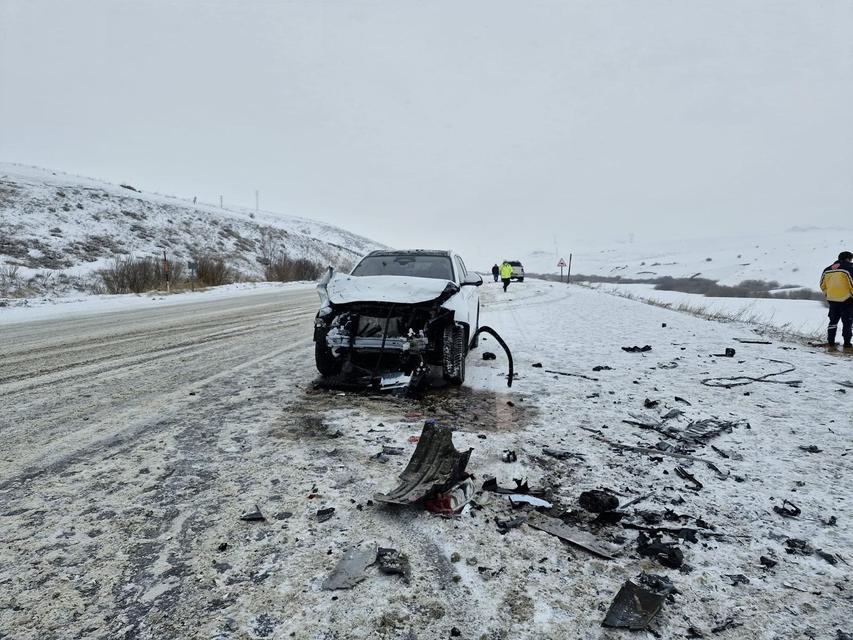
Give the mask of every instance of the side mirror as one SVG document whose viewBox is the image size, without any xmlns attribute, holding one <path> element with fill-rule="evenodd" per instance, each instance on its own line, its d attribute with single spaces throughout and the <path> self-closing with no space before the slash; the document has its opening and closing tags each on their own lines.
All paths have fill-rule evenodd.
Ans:
<svg viewBox="0 0 853 640">
<path fill-rule="evenodd" d="M 469 273 L 461 282 L 461 286 L 475 286 L 479 287 L 483 284 L 483 280 L 481 276 L 473 273 Z"/>
</svg>

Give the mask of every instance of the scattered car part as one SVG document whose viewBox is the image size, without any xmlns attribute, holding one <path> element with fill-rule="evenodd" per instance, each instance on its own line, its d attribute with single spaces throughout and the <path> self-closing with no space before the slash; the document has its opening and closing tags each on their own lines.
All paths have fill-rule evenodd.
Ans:
<svg viewBox="0 0 853 640">
<path fill-rule="evenodd" d="M 749 584 L 750 582 L 749 578 L 742 574 L 725 574 L 725 577 L 731 580 L 732 586 L 736 586 L 740 584 Z"/>
<path fill-rule="evenodd" d="M 504 350 L 507 355 L 508 361 L 508 366 L 507 387 L 512 387 L 512 382 L 515 377 L 512 354 L 506 343 L 496 331 L 490 327 L 486 326 L 480 326 L 475 333 L 473 338 L 475 341 L 481 333 L 487 333 L 493 336 L 498 343 Z"/>
<path fill-rule="evenodd" d="M 599 365 L 594 367 L 593 367 L 592 371 L 597 372 L 614 370 L 609 366 L 603 365 Z"/>
<path fill-rule="evenodd" d="M 334 515 L 335 511 L 335 507 L 330 507 L 317 510 L 316 517 L 318 522 L 324 522 L 330 519 Z"/>
<path fill-rule="evenodd" d="M 265 521 L 266 517 L 262 513 L 260 509 L 256 503 L 253 507 L 247 510 L 240 516 L 240 520 L 247 521 Z"/>
<path fill-rule="evenodd" d="M 533 511 L 528 513 L 528 525 L 557 537 L 571 544 L 602 558 L 610 560 L 614 559 L 615 550 L 608 549 L 603 546 L 591 534 L 570 527 L 558 519 Z"/>
<path fill-rule="evenodd" d="M 502 461 L 507 463 L 516 462 L 517 460 L 517 453 L 513 450 L 504 450 L 502 454 Z"/>
<path fill-rule="evenodd" d="M 771 568 L 777 565 L 778 561 L 769 557 L 762 555 L 759 559 L 760 564 L 767 568 Z"/>
<path fill-rule="evenodd" d="M 788 554 L 795 555 L 811 555 L 814 553 L 814 549 L 807 541 L 800 539 L 790 538 L 785 541 L 786 551 Z"/>
<path fill-rule="evenodd" d="M 545 491 L 540 489 L 531 489 L 526 480 L 517 479 L 513 479 L 516 485 L 514 488 L 509 488 L 498 486 L 496 478 L 487 476 L 482 486 L 482 490 L 502 494 L 519 494 L 539 496 L 544 495 Z"/>
<path fill-rule="evenodd" d="M 820 453 L 823 451 L 815 445 L 802 446 L 802 445 L 798 448 L 808 453 Z"/>
<path fill-rule="evenodd" d="M 682 566 L 683 562 L 683 553 L 676 543 L 668 543 L 662 542 L 659 537 L 651 538 L 641 531 L 637 539 L 638 545 L 637 550 L 640 555 L 652 558 L 656 560 L 665 567 L 676 569 Z"/>
<path fill-rule="evenodd" d="M 377 555 L 379 569 L 383 574 L 394 575 L 400 575 L 405 583 L 409 584 L 411 576 L 411 568 L 408 556 L 393 548 L 385 548 L 379 547 Z"/>
<path fill-rule="evenodd" d="M 704 485 L 696 479 L 694 475 L 688 472 L 681 466 L 677 466 L 674 470 L 677 475 L 681 478 L 691 483 L 690 490 L 698 491 L 702 489 Z"/>
<path fill-rule="evenodd" d="M 654 617 L 661 609 L 665 600 L 674 590 L 674 585 L 664 576 L 642 573 L 634 581 L 628 580 L 623 584 L 610 606 L 603 621 L 601 626 L 617 628 L 626 628 L 630 630 L 641 630 L 646 629 Z"/>
<path fill-rule="evenodd" d="M 452 441 L 452 432 L 449 428 L 434 421 L 427 421 L 417 442 L 417 446 L 406 468 L 399 476 L 401 481 L 398 487 L 387 493 L 376 493 L 374 499 L 381 503 L 407 505 L 412 504 L 432 494 L 446 491 L 466 478 L 465 470 L 473 448 L 463 452 L 456 451 Z"/>
<path fill-rule="evenodd" d="M 587 511 L 594 513 L 599 513 L 616 510 L 619 506 L 619 501 L 617 497 L 606 491 L 596 489 L 582 492 L 578 499 L 579 505 Z"/>
<path fill-rule="evenodd" d="M 791 502 L 785 499 L 781 507 L 775 504 L 773 507 L 774 512 L 785 517 L 798 517 L 801 513 L 801 509 Z"/>
<path fill-rule="evenodd" d="M 347 550 L 322 585 L 322 589 L 327 590 L 350 589 L 366 578 L 365 572 L 367 568 L 376 562 L 378 551 L 378 546 L 373 545 L 365 548 L 352 548 Z"/>
<path fill-rule="evenodd" d="M 452 515 L 459 512 L 470 501 L 474 494 L 474 486 L 473 481 L 469 478 L 466 479 L 444 492 L 434 494 L 426 500 L 425 506 L 429 512 L 444 515 Z"/>
<path fill-rule="evenodd" d="M 483 352 L 482 356 L 482 360 L 496 360 L 497 356 L 494 353 L 486 351 L 487 352 Z"/>
<path fill-rule="evenodd" d="M 502 520 L 498 518 L 495 518 L 495 522 L 497 526 L 497 530 L 501 535 L 505 535 L 510 530 L 518 527 L 527 522 L 527 515 L 522 515 L 515 518 L 507 520 Z"/>
<path fill-rule="evenodd" d="M 514 508 L 520 505 L 527 504 L 536 507 L 540 507 L 548 509 L 552 508 L 553 504 L 541 498 L 534 496 L 522 494 L 508 494 L 506 497 Z"/>
<path fill-rule="evenodd" d="M 631 353 L 643 353 L 651 351 L 652 347 L 649 345 L 645 345 L 641 347 L 636 345 L 629 347 L 622 347 L 623 351 Z"/>
<path fill-rule="evenodd" d="M 648 398 L 647 397 L 644 401 L 644 407 L 648 409 L 654 408 L 658 406 L 660 401 L 656 400 L 652 400 Z"/>
<path fill-rule="evenodd" d="M 725 352 L 721 354 L 711 354 L 715 357 L 724 357 L 731 358 L 735 356 L 736 352 L 736 350 L 732 348 L 725 348 Z"/>
<path fill-rule="evenodd" d="M 787 368 L 781 371 L 771 373 L 755 377 L 743 375 L 741 376 L 723 377 L 707 378 L 700 381 L 705 386 L 728 389 L 735 387 L 764 382 L 782 384 L 795 388 L 797 388 L 802 384 L 802 380 L 782 380 L 770 379 L 796 371 L 795 365 L 784 361 L 771 359 L 764 359 L 774 363 L 786 365 Z"/>
<path fill-rule="evenodd" d="M 567 377 L 576 377 L 592 381 L 599 381 L 599 379 L 582 374 L 576 373 L 567 372 L 555 370 L 544 370 L 545 373 L 551 373 L 549 374 L 559 375 Z"/>
</svg>

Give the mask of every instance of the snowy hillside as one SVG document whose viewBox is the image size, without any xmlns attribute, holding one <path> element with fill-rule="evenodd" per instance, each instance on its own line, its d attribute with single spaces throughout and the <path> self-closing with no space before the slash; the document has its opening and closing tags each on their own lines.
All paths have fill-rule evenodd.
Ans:
<svg viewBox="0 0 853 640">
<path fill-rule="evenodd" d="M 131 185 L 120 186 L 43 169 L 0 163 L 0 276 L 14 272 L 19 291 L 25 290 L 33 293 L 87 290 L 96 281 L 95 272 L 110 263 L 115 257 L 131 255 L 138 257 L 161 255 L 164 249 L 170 259 L 185 261 L 200 253 L 219 255 L 246 277 L 261 276 L 264 256 L 279 252 L 293 258 L 307 258 L 318 263 L 347 267 L 364 254 L 382 246 L 365 238 L 326 224 L 307 219 L 237 208 L 224 208 L 138 191 Z"/>
<path fill-rule="evenodd" d="M 816 289 L 822 269 L 832 262 L 840 251 L 849 249 L 853 244 L 853 229 L 807 227 L 790 229 L 784 232 L 770 232 L 758 236 L 748 235 L 733 237 L 612 244 L 606 247 L 581 248 L 574 252 L 572 273 L 630 278 L 652 278 L 664 276 L 681 277 L 701 276 L 728 285 L 735 285 L 746 279 L 774 280 L 783 285 L 789 284 Z M 521 258 L 527 271 L 533 273 L 559 273 L 556 256 L 553 251 L 537 251 Z M 563 257 L 568 258 L 568 250 Z"/>
</svg>

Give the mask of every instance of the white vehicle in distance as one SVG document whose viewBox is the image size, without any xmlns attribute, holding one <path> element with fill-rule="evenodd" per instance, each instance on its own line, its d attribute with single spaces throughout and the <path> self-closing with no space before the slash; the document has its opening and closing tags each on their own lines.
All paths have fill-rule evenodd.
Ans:
<svg viewBox="0 0 853 640">
<path fill-rule="evenodd" d="M 520 261 L 507 261 L 510 266 L 514 269 L 510 278 L 511 280 L 515 280 L 519 282 L 523 282 L 525 276 L 524 267 Z"/>
<path fill-rule="evenodd" d="M 322 304 L 315 321 L 314 334 L 316 367 L 323 377 L 343 375 L 373 384 L 390 375 L 398 374 L 409 379 L 422 376 L 433 367 L 440 367 L 444 379 L 450 384 L 461 385 L 465 378 L 465 362 L 469 349 L 476 347 L 480 308 L 478 288 L 483 282 L 481 276 L 467 270 L 462 259 L 450 250 L 384 250 L 371 252 L 359 262 L 349 275 L 330 272 L 317 288 Z"/>
</svg>

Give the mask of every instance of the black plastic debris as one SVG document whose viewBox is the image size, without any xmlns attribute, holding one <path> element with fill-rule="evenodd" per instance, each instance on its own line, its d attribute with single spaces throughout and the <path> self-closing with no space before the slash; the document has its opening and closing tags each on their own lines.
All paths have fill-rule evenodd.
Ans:
<svg viewBox="0 0 853 640">
<path fill-rule="evenodd" d="M 678 466 L 674 470 L 677 475 L 681 478 L 691 483 L 688 488 L 695 491 L 698 491 L 702 489 L 704 485 L 700 481 L 695 478 L 695 476 L 688 472 L 682 467 Z"/>
<path fill-rule="evenodd" d="M 516 485 L 515 489 L 499 486 L 495 477 L 486 477 L 482 486 L 482 490 L 505 495 L 514 494 L 520 494 L 538 496 L 544 495 L 545 491 L 540 489 L 531 489 L 526 480 L 518 479 L 513 479 Z"/>
<path fill-rule="evenodd" d="M 410 505 L 432 494 L 446 491 L 467 477 L 465 470 L 473 448 L 463 452 L 456 451 L 452 441 L 452 430 L 433 421 L 426 421 L 415 450 L 405 470 L 401 473 L 399 486 L 387 493 L 378 493 L 373 496 L 376 501 L 391 504 Z"/>
<path fill-rule="evenodd" d="M 643 353 L 651 351 L 652 347 L 649 345 L 645 345 L 641 347 L 636 345 L 629 347 L 622 347 L 623 351 L 631 353 Z"/>
<path fill-rule="evenodd" d="M 684 560 L 683 553 L 676 543 L 663 543 L 659 537 L 651 538 L 641 531 L 637 539 L 638 544 L 637 551 L 641 556 L 653 558 L 662 565 L 671 568 L 676 569 L 682 566 Z"/>
<path fill-rule="evenodd" d="M 483 360 L 496 360 L 496 354 L 486 351 L 487 352 L 483 352 L 482 357 Z"/>
<path fill-rule="evenodd" d="M 794 504 L 787 500 L 783 500 L 782 506 L 774 505 L 773 508 L 774 512 L 785 517 L 798 517 L 801 513 L 801 509 Z"/>
<path fill-rule="evenodd" d="M 226 542 L 221 542 L 217 547 L 218 552 L 222 552 L 226 551 L 228 547 L 228 543 Z"/>
<path fill-rule="evenodd" d="M 674 590 L 673 584 L 664 576 L 642 573 L 635 579 L 626 581 L 622 586 L 611 604 L 601 626 L 617 628 L 625 628 L 631 630 L 645 630 L 662 607 L 665 600 Z"/>
<path fill-rule="evenodd" d="M 513 450 L 504 450 L 502 454 L 502 458 L 503 462 L 509 463 L 516 462 L 518 458 L 516 452 Z"/>
<path fill-rule="evenodd" d="M 825 526 L 836 526 L 837 524 L 837 517 L 833 515 L 829 517 L 829 518 L 825 520 L 821 520 L 821 523 Z"/>
<path fill-rule="evenodd" d="M 365 548 L 354 548 L 347 550 L 332 572 L 326 579 L 321 587 L 325 590 L 350 589 L 366 578 L 365 570 L 376 562 L 378 551 L 377 546 L 370 546 Z"/>
<path fill-rule="evenodd" d="M 411 568 L 408 556 L 393 548 L 385 548 L 379 547 L 377 555 L 378 563 L 378 567 L 381 573 L 391 575 L 400 575 L 405 583 L 409 583 L 411 576 Z"/>
<path fill-rule="evenodd" d="M 692 403 L 691 403 L 687 400 L 681 397 L 675 395 L 674 399 L 675 401 L 680 402 L 688 406 L 692 406 Z"/>
<path fill-rule="evenodd" d="M 725 349 L 724 353 L 720 354 L 712 354 L 713 356 L 718 357 L 724 357 L 731 358 L 735 356 L 736 352 L 737 351 L 733 348 L 725 348 Z"/>
<path fill-rule="evenodd" d="M 644 407 L 648 409 L 650 409 L 654 408 L 658 406 L 660 402 L 657 400 L 652 400 L 648 398 L 647 397 L 644 401 Z"/>
<path fill-rule="evenodd" d="M 816 549 L 814 553 L 816 555 L 832 565 L 836 565 L 838 562 L 838 558 L 834 555 L 820 549 Z"/>
<path fill-rule="evenodd" d="M 762 555 L 759 559 L 760 564 L 767 568 L 771 568 L 777 565 L 778 561 L 769 557 Z"/>
<path fill-rule="evenodd" d="M 316 513 L 316 517 L 318 522 L 324 522 L 330 519 L 334 515 L 335 511 L 335 507 L 331 507 L 327 508 L 319 509 Z"/>
<path fill-rule="evenodd" d="M 534 368 L 541 368 L 543 367 L 542 363 L 538 362 L 537 363 L 533 363 L 531 366 Z"/>
<path fill-rule="evenodd" d="M 806 540 L 791 538 L 785 541 L 786 553 L 793 555 L 812 555 L 814 552 L 814 548 L 810 546 Z"/>
<path fill-rule="evenodd" d="M 836 630 L 836 635 L 835 640 L 853 640 L 853 633 L 845 632 L 841 630 Z"/>
<path fill-rule="evenodd" d="M 512 519 L 506 520 L 502 520 L 498 518 L 495 518 L 495 522 L 497 527 L 498 532 L 502 535 L 506 535 L 509 530 L 516 528 L 527 522 L 527 515 L 523 515 Z"/>
<path fill-rule="evenodd" d="M 711 629 L 711 632 L 715 634 L 720 633 L 727 630 L 736 628 L 743 625 L 737 622 L 734 618 L 728 618 Z"/>
<path fill-rule="evenodd" d="M 605 559 L 612 560 L 615 550 L 606 548 L 590 534 L 570 527 L 558 519 L 550 517 L 532 510 L 528 515 L 528 525 L 557 537 L 573 545 Z"/>
<path fill-rule="evenodd" d="M 403 447 L 395 447 L 391 446 L 383 445 L 382 453 L 386 455 L 401 455 L 405 452 Z"/>
<path fill-rule="evenodd" d="M 599 365 L 594 367 L 593 367 L 592 371 L 596 372 L 605 371 L 609 371 L 613 369 L 609 366 L 603 365 Z"/>
<path fill-rule="evenodd" d="M 799 449 L 809 453 L 820 453 L 823 451 L 820 449 L 815 445 L 809 445 L 807 446 L 799 446 Z"/>
<path fill-rule="evenodd" d="M 578 500 L 581 507 L 587 511 L 594 513 L 599 513 L 616 510 L 619 505 L 619 501 L 617 497 L 608 492 L 600 490 L 589 490 L 581 493 Z"/>
<path fill-rule="evenodd" d="M 736 586 L 740 584 L 749 584 L 750 582 L 749 578 L 742 574 L 725 574 L 725 577 L 731 581 L 732 586 Z"/>
<path fill-rule="evenodd" d="M 245 512 L 240 516 L 240 520 L 247 521 L 263 521 L 267 520 L 256 503 L 251 510 L 250 509 Z"/>
</svg>

